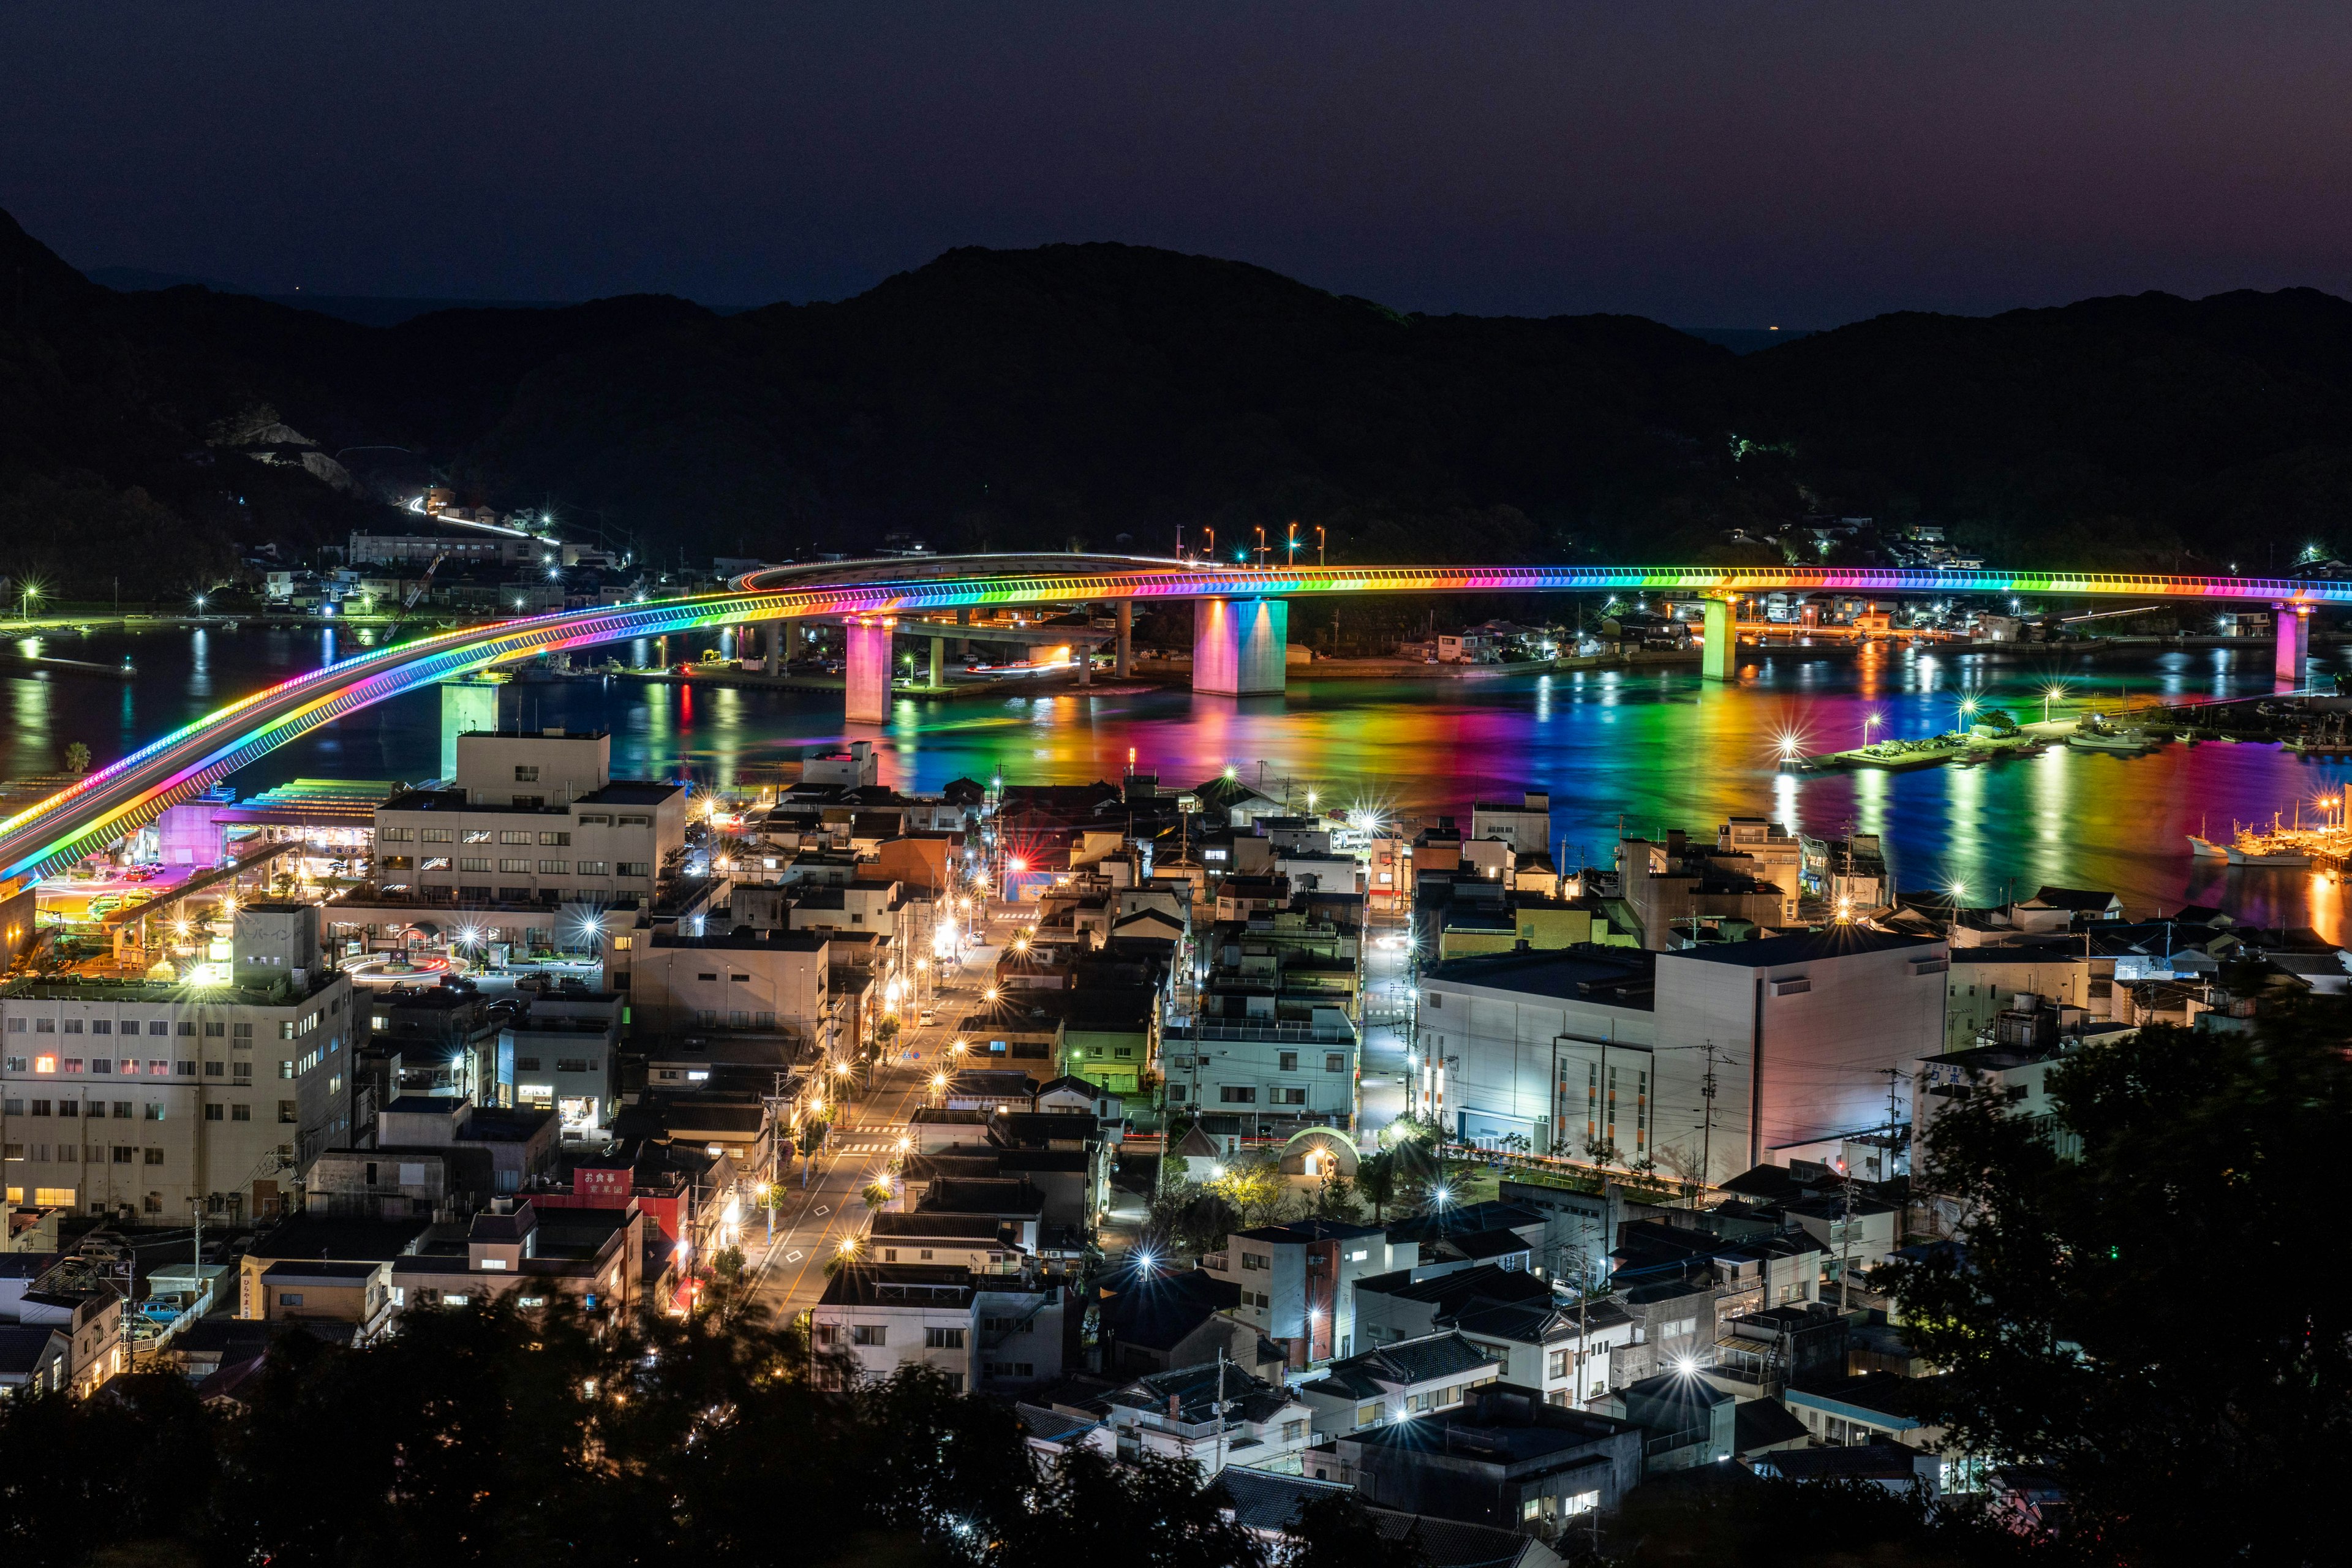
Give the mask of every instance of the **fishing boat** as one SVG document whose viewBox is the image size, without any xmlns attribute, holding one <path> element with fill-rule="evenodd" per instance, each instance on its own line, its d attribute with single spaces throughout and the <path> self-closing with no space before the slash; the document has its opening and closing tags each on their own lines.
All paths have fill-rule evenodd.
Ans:
<svg viewBox="0 0 2352 1568">
<path fill-rule="evenodd" d="M 2079 729 L 2068 737 L 2067 743 L 2072 748 L 2120 753 L 2136 754 L 2150 749 L 2154 742 L 2145 731 L 2137 727 L 2116 731 L 2096 731 Z"/>
<path fill-rule="evenodd" d="M 2286 838 L 2248 834 L 2228 847 L 2227 859 L 2231 865 L 2243 867 L 2308 868 L 2313 862 L 2309 848 Z"/>
<path fill-rule="evenodd" d="M 2212 842 L 2198 835 L 2189 835 L 2193 858 L 2226 860 L 2230 858 L 2228 847 Z"/>
</svg>

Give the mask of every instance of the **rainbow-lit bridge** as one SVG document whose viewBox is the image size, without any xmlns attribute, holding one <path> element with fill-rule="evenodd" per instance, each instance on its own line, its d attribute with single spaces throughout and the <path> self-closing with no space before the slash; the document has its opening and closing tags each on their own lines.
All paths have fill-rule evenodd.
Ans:
<svg viewBox="0 0 2352 1568">
<path fill-rule="evenodd" d="M 528 617 L 445 632 L 365 652 L 231 703 L 0 823 L 0 880 L 26 878 L 110 842 L 276 748 L 346 715 L 402 693 L 539 654 L 708 629 L 739 628 L 738 649 L 748 657 L 756 627 L 772 624 L 766 658 L 778 659 L 791 622 L 840 617 L 847 647 L 847 714 L 852 722 L 879 722 L 887 715 L 893 638 L 931 638 L 934 664 L 946 639 L 987 636 L 953 619 L 958 612 L 1029 605 L 1116 605 L 1118 670 L 1129 668 L 1134 602 L 1186 599 L 1196 602 L 1192 686 L 1200 692 L 1237 696 L 1278 693 L 1284 687 L 1288 600 L 1331 594 L 1656 593 L 1706 599 L 1705 672 L 1719 679 L 1733 672 L 1732 600 L 1771 592 L 1848 592 L 1879 596 L 2016 595 L 2262 602 L 2294 612 L 2279 616 L 2279 674 L 2300 679 L 2313 605 L 2352 603 L 2352 583 L 2136 574 L 1772 567 L 1252 567 L 1167 560 L 1093 556 L 967 556 L 787 567 L 751 574 L 724 593 Z"/>
</svg>

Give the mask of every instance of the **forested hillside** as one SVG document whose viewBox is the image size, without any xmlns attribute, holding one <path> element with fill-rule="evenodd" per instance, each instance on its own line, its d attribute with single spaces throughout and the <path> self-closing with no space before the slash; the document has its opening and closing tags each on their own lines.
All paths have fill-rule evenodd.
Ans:
<svg viewBox="0 0 2352 1568">
<path fill-rule="evenodd" d="M 1820 514 L 1930 521 L 2002 564 L 2284 565 L 2311 542 L 2337 553 L 2352 480 L 2352 304 L 2317 292 L 2107 299 L 1980 320 L 1898 313 L 1742 356 L 1636 317 L 1509 319 L 1411 316 L 1236 263 L 1112 244 L 952 252 L 851 300 L 721 316 L 678 300 L 639 296 L 563 309 L 455 309 L 379 328 L 198 287 L 121 294 L 93 285 L 0 216 L 0 570 L 75 592 L 173 595 L 224 574 L 263 544 L 293 552 L 383 518 L 384 498 L 425 475 L 454 484 L 467 502 L 549 508 L 661 560 L 861 549 L 903 532 L 943 549 L 1170 550 L 1178 536 L 1239 548 L 1294 520 L 1328 529 L 1335 561 L 1754 558 L 1763 547 L 1727 540 Z"/>
</svg>

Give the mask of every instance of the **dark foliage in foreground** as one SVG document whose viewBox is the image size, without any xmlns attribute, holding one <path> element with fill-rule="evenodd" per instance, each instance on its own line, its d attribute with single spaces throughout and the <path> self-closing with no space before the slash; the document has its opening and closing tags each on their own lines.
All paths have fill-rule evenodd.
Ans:
<svg viewBox="0 0 2352 1568">
<path fill-rule="evenodd" d="M 2055 1128 L 2020 1116 L 1990 1088 L 1965 1093 L 1935 1128 L 1927 1185 L 1958 1199 L 1966 1249 L 1896 1268 L 1894 1281 L 1918 1351 L 1949 1369 L 1940 1414 L 1967 1449 L 2052 1467 L 2068 1489 L 2073 1549 L 2097 1562 L 2309 1563 L 2341 1558 L 2336 1508 L 2352 1447 L 2352 1305 L 2326 1256 L 2331 1227 L 2322 1218 L 2352 1131 L 2352 1014 L 2340 1003 L 2310 1002 L 2269 1012 L 2252 1034 L 2150 1026 L 2120 1044 L 2090 1046 L 2052 1073 Z"/>
<path fill-rule="evenodd" d="M 337 1351 L 297 1333 L 281 1339 L 242 1407 L 205 1406 L 180 1379 L 125 1377 L 86 1405 L 52 1397 L 0 1405 L 0 1559 L 15 1568 L 65 1568 L 112 1551 L 152 1561 L 355 1568 L 464 1563 L 611 1565 L 686 1561 L 706 1565 L 889 1562 L 996 1565 L 1063 1564 L 1116 1548 L 1122 1560 L 1181 1568 L 1262 1563 L 1259 1545 L 1221 1515 L 1223 1496 L 1181 1462 L 1115 1467 L 1087 1452 L 1044 1470 L 1034 1463 L 1008 1405 L 950 1392 L 943 1379 L 919 1370 L 843 1394 L 822 1386 L 797 1336 L 739 1321 L 614 1329 L 572 1315 L 478 1307 L 410 1318 L 398 1337 L 362 1352 Z"/>
</svg>

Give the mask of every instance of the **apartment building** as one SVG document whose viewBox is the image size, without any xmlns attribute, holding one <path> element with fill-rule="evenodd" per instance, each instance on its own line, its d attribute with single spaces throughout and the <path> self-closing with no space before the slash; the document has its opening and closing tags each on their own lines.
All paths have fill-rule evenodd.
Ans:
<svg viewBox="0 0 2352 1568">
<path fill-rule="evenodd" d="M 321 963 L 315 906 L 256 903 L 236 912 L 232 938 L 234 984 L 195 987 L 180 982 L 32 978 L 0 984 L 0 1142 L 6 1202 L 104 1215 L 182 1220 L 198 1202 L 206 1214 L 236 1223 L 280 1214 L 307 1154 L 349 1133 L 349 1079 L 355 1023 L 349 979 Z"/>
<path fill-rule="evenodd" d="M 828 1038 L 831 942 L 825 931 L 750 929 L 698 936 L 642 927 L 614 941 L 606 969 L 606 983 L 629 1004 L 631 1027 L 637 1035 L 662 1037 L 717 1029 L 783 1031 L 819 1045 Z"/>
<path fill-rule="evenodd" d="M 1217 1279 L 1240 1288 L 1237 1317 L 1285 1350 L 1290 1365 L 1297 1369 L 1357 1352 L 1356 1282 L 1416 1265 L 1421 1252 L 1416 1242 L 1392 1240 L 1380 1226 L 1318 1219 L 1306 1219 L 1232 1233 L 1217 1252 L 1204 1256 L 1201 1264 Z"/>
<path fill-rule="evenodd" d="M 498 1057 L 517 1107 L 560 1111 L 562 1138 L 593 1139 L 607 1130 L 617 1109 L 618 1056 L 622 1006 L 618 993 L 560 990 L 533 996 L 524 1016 L 502 1027 Z"/>
<path fill-rule="evenodd" d="M 957 1390 L 1013 1391 L 1061 1376 L 1069 1321 L 1066 1288 L 1053 1280 L 986 1273 L 956 1267 L 899 1263 L 864 1265 L 837 1271 L 811 1312 L 814 1353 L 869 1378 L 881 1379 L 911 1363 L 932 1366 Z"/>
<path fill-rule="evenodd" d="M 1246 1116 L 1253 1130 L 1260 1132 L 1311 1124 L 1346 1126 L 1353 1116 L 1358 1046 L 1356 1028 L 1340 1008 L 1317 1005 L 1303 1021 L 1263 1016 L 1230 1016 L 1163 1026 L 1160 1046 L 1170 1110 Z"/>
<path fill-rule="evenodd" d="M 375 818 L 376 888 L 381 893 L 449 906 L 648 903 L 669 857 L 683 849 L 688 799 L 684 784 L 611 780 L 609 732 L 501 731 L 460 733 L 457 739 L 457 775 L 454 788 L 404 792 L 379 806 Z"/>
</svg>

